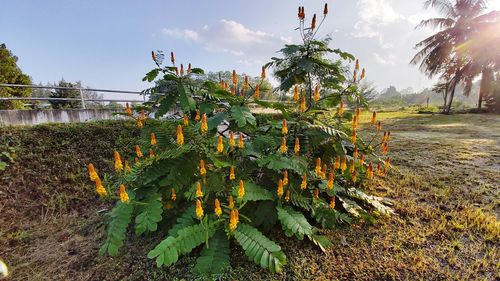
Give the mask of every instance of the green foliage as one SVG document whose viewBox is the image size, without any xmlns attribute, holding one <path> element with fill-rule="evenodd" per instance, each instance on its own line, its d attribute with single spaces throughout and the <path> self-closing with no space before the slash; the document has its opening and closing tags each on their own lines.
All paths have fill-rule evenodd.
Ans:
<svg viewBox="0 0 500 281">
<path fill-rule="evenodd" d="M 230 251 L 229 246 L 229 241 L 222 231 L 217 231 L 216 234 L 209 239 L 208 242 L 209 247 L 205 247 L 201 252 L 199 257 L 197 259 L 193 271 L 198 273 L 202 275 L 215 276 L 222 274 L 226 268 L 230 267 L 229 256 Z"/>
<path fill-rule="evenodd" d="M 243 199 L 246 201 L 259 201 L 270 200 L 274 200 L 274 196 L 273 195 L 270 191 L 251 182 L 246 182 L 245 185 L 245 191 L 246 191 L 245 195 Z M 237 197 L 238 193 L 238 186 L 234 186 L 233 188 L 233 192 L 232 193 L 234 197 Z"/>
<path fill-rule="evenodd" d="M 31 84 L 31 78 L 27 75 L 22 73 L 21 69 L 17 65 L 18 58 L 12 54 L 12 52 L 7 48 L 5 44 L 0 44 L 0 84 Z M 20 88 L 0 87 L 0 97 L 29 97 L 33 91 L 29 88 Z M 0 109 L 19 109 L 24 107 L 22 101 L 0 101 Z"/>
<path fill-rule="evenodd" d="M 267 238 L 255 228 L 249 225 L 241 223 L 235 231 L 234 237 L 238 243 L 242 247 L 249 259 L 260 265 L 261 267 L 269 269 L 272 272 L 281 272 L 283 267 L 286 263 L 286 258 L 281 249 L 277 244 Z"/>
<path fill-rule="evenodd" d="M 234 105 L 231 109 L 231 119 L 235 121 L 239 128 L 246 126 L 248 124 L 254 125 L 256 124 L 256 120 L 255 118 L 247 107 L 235 106 Z"/>
<path fill-rule="evenodd" d="M 99 252 L 100 255 L 104 255 L 106 252 L 110 255 L 113 256 L 117 255 L 118 251 L 122 246 L 126 235 L 126 231 L 129 224 L 131 220 L 132 213 L 135 205 L 118 202 L 116 207 L 111 211 L 110 215 L 110 221 L 107 228 L 107 236 L 105 241 Z"/>
<path fill-rule="evenodd" d="M 277 207 L 278 217 L 282 225 L 284 231 L 286 235 L 290 237 L 294 235 L 300 240 L 304 239 L 304 235 L 312 235 L 313 231 L 312 232 L 312 227 L 302 213 L 294 210 L 288 206 L 286 207 Z"/>
<path fill-rule="evenodd" d="M 162 220 L 163 207 L 161 203 L 161 195 L 154 193 L 152 193 L 149 198 L 145 201 L 145 205 L 141 205 L 138 207 L 139 213 L 135 218 L 135 229 L 136 235 L 140 235 L 147 231 L 152 232 L 156 231 L 158 226 L 158 222 Z"/>
<path fill-rule="evenodd" d="M 204 243 L 210 237 L 214 234 L 213 228 L 207 228 L 201 224 L 189 226 L 178 231 L 176 236 L 169 236 L 148 253 L 148 258 L 154 259 L 155 257 L 157 266 L 166 265 L 170 265 L 174 263 L 178 260 L 179 256 L 188 253 L 196 247 Z"/>
</svg>

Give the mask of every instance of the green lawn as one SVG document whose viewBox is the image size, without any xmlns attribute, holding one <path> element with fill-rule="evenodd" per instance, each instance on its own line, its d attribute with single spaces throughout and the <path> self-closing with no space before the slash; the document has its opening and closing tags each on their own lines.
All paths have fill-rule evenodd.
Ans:
<svg viewBox="0 0 500 281">
<path fill-rule="evenodd" d="M 325 255 L 309 243 L 271 234 L 282 247 L 288 258 L 288 264 L 282 274 L 271 274 L 250 262 L 236 245 L 232 254 L 232 268 L 220 280 L 494 280 L 500 278 L 498 246 L 500 242 L 499 202 L 500 146 L 500 117 L 493 115 L 421 115 L 404 112 L 379 113 L 378 117 L 383 123 L 383 130 L 391 130 L 390 154 L 394 167 L 385 179 L 376 179 L 369 187 L 371 193 L 392 198 L 396 215 L 389 218 L 380 218 L 376 224 L 358 223 L 351 227 L 326 231 L 335 246 Z M 13 280 L 193 280 L 190 270 L 197 253 L 185 256 L 173 267 L 157 269 L 154 262 L 146 258 L 146 254 L 161 238 L 160 234 L 149 238 L 136 238 L 131 232 L 120 256 L 114 258 L 97 256 L 97 251 L 104 238 L 103 214 L 98 211 L 110 206 L 97 200 L 87 179 L 86 165 L 91 159 L 99 163 L 98 167 L 111 166 L 113 147 L 126 147 L 132 144 L 135 132 L 131 125 L 117 122 L 33 127 L 29 129 L 0 129 L 0 136 L 20 139 L 16 160 L 0 176 L 0 254 L 11 267 Z M 364 113 L 361 120 L 367 122 L 372 115 Z"/>
</svg>

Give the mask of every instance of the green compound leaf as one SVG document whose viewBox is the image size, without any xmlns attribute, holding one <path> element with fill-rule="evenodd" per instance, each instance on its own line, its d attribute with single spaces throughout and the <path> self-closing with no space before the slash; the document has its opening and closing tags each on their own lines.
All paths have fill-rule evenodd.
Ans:
<svg viewBox="0 0 500 281">
<path fill-rule="evenodd" d="M 242 223 L 240 223 L 234 232 L 234 236 L 238 244 L 242 247 L 249 259 L 260 265 L 261 267 L 269 269 L 273 273 L 282 271 L 282 267 L 286 264 L 286 258 L 279 245 L 270 240 L 255 228 L 249 225 Z"/>
<path fill-rule="evenodd" d="M 165 239 L 152 250 L 148 254 L 148 258 L 152 259 L 156 257 L 156 263 L 158 267 L 164 265 L 168 266 L 173 264 L 178 260 L 179 256 L 191 252 L 196 247 L 206 242 L 206 239 L 212 237 L 215 232 L 213 228 L 206 229 L 204 225 L 200 224 L 190 226 L 186 227 L 178 231 L 176 237 L 170 236 Z"/>
<path fill-rule="evenodd" d="M 302 213 L 294 210 L 288 206 L 286 207 L 277 207 L 278 215 L 278 219 L 280 220 L 283 229 L 288 237 L 295 235 L 299 240 L 303 240 L 305 234 L 309 236 L 313 234 L 313 229 L 312 227 Z"/>
<path fill-rule="evenodd" d="M 135 232 L 137 236 L 142 234 L 147 231 L 152 232 L 156 231 L 158 226 L 158 222 L 162 220 L 163 207 L 161 201 L 161 196 L 158 194 L 154 194 L 148 198 L 144 203 L 147 205 L 140 205 L 139 210 L 140 213 L 136 216 L 135 221 L 136 225 L 135 226 Z"/>
<path fill-rule="evenodd" d="M 205 247 L 201 252 L 199 256 L 193 269 L 194 272 L 207 276 L 211 276 L 218 275 L 222 274 L 226 268 L 230 267 L 229 256 L 230 251 L 229 246 L 229 241 L 225 235 L 223 231 L 218 231 L 209 241 L 209 247 Z"/>
<path fill-rule="evenodd" d="M 233 106 L 231 109 L 231 119 L 235 121 L 239 128 L 246 126 L 248 124 L 255 125 L 256 123 L 256 118 L 253 116 L 248 107 L 237 106 Z"/>
<path fill-rule="evenodd" d="M 177 221 L 168 232 L 169 237 L 170 236 L 176 236 L 179 230 L 180 230 L 188 226 L 191 226 L 197 223 L 196 218 L 195 210 L 195 206 L 191 206 L 186 209 L 182 215 L 178 217 L 176 221 Z"/>
<path fill-rule="evenodd" d="M 99 254 L 103 255 L 107 252 L 111 256 L 116 256 L 119 250 L 122 246 L 124 242 L 125 237 L 127 228 L 131 220 L 133 209 L 134 204 L 118 202 L 116 208 L 115 206 L 109 215 L 111 219 L 107 227 L 107 235 L 106 239 L 104 243 L 99 250 Z"/>
</svg>

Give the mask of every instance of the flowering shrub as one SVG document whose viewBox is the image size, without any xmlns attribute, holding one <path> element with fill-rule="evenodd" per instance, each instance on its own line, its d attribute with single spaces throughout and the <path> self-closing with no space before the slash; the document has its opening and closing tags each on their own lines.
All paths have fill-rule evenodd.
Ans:
<svg viewBox="0 0 500 281">
<path fill-rule="evenodd" d="M 99 253 L 115 255 L 123 244 L 127 229 L 133 218 L 136 236 L 156 231 L 166 222 L 176 221 L 162 242 L 149 252 L 148 257 L 156 260 L 157 266 L 172 265 L 181 256 L 204 244 L 193 270 L 203 274 L 217 274 L 229 265 L 229 238 L 233 238 L 243 249 L 250 260 L 274 272 L 280 272 L 287 259 L 280 247 L 263 234 L 279 223 L 285 235 L 308 239 L 324 251 L 333 244 L 321 234 L 319 228 L 333 228 L 339 224 L 351 222 L 352 218 L 373 219 L 373 215 L 388 214 L 392 211 L 379 198 L 365 194 L 362 190 L 364 182 L 385 174 L 390 165 L 390 160 L 381 158 L 374 152 L 377 146 L 381 146 L 380 154 L 385 155 L 388 150 L 389 132 L 380 135 L 381 141 L 375 141 L 382 132 L 374 112 L 370 128 L 374 137 L 367 144 L 357 136 L 360 108 L 345 109 L 345 101 L 361 102 L 356 81 L 364 78 L 366 71 L 360 69 L 357 59 L 352 74 L 344 63 L 354 61 L 354 56 L 336 49 L 329 49 L 327 40 L 317 40 L 314 36 L 317 30 L 315 14 L 310 26 L 306 27 L 304 10 L 301 6 L 298 13 L 303 44 L 286 46 L 281 50 L 282 58 L 274 58 L 262 68 L 261 81 L 266 79 L 266 69 L 273 69 L 282 93 L 292 92 L 292 102 L 272 102 L 260 100 L 260 84 L 250 85 L 248 77 L 239 82 L 235 70 L 231 81 L 212 82 L 206 79 L 203 70 L 176 64 L 174 53 L 170 55 L 170 66 L 165 66 L 163 52 L 153 52 L 152 57 L 157 67 L 146 75 L 145 80 L 156 81 L 156 86 L 145 91 L 151 97 L 143 108 L 132 109 L 127 105 L 125 114 L 136 120 L 138 126 L 144 129 L 143 137 L 134 152 L 115 153 L 115 175 L 110 175 L 103 183 L 91 163 L 89 167 L 90 179 L 96 183 L 96 191 L 101 197 L 119 201 L 110 213 L 106 239 Z M 275 110 L 277 114 L 261 115 L 252 113 L 249 104 Z M 147 119 L 146 111 L 159 118 L 169 112 L 173 114 L 173 119 L 161 121 Z M 339 55 L 337 60 L 326 59 L 329 54 Z M 323 19 L 328 13 L 326 4 Z"/>
</svg>

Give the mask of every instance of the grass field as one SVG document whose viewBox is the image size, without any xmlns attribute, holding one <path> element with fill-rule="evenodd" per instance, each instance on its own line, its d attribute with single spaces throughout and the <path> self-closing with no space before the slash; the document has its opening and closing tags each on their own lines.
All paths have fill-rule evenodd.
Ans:
<svg viewBox="0 0 500 281">
<path fill-rule="evenodd" d="M 288 264 L 282 274 L 271 274 L 250 262 L 235 245 L 232 258 L 232 268 L 220 280 L 498 280 L 500 276 L 500 254 L 498 247 L 500 240 L 499 204 L 500 193 L 500 117 L 493 115 L 424 115 L 396 112 L 378 114 L 385 130 L 391 130 L 391 156 L 394 167 L 386 178 L 376 180 L 368 187 L 372 193 L 393 199 L 396 215 L 389 218 L 380 218 L 375 224 L 359 223 L 350 227 L 325 232 L 334 241 L 334 247 L 325 255 L 309 243 L 270 234 L 283 248 L 288 258 Z M 0 255 L 11 267 L 13 280 L 194 280 L 190 272 L 196 253 L 188 254 L 172 267 L 157 269 L 153 261 L 146 259 L 146 253 L 162 238 L 158 235 L 151 238 L 137 238 L 130 233 L 121 255 L 114 257 L 98 257 L 97 251 L 104 238 L 103 214 L 98 211 L 110 206 L 97 200 L 86 178 L 86 162 L 99 157 L 99 166 L 111 166 L 112 148 L 130 145 L 130 141 L 121 130 L 133 130 L 128 126 L 111 122 L 104 125 L 81 125 L 11 130 L 12 137 L 22 136 L 16 162 L 0 175 Z M 42 137 L 47 128 L 65 141 L 52 142 Z M 89 136 L 74 134 L 83 128 Z M 362 120 L 369 120 L 370 116 L 364 114 Z M 5 134 L 6 129 L 0 129 L 0 133 Z"/>
</svg>

